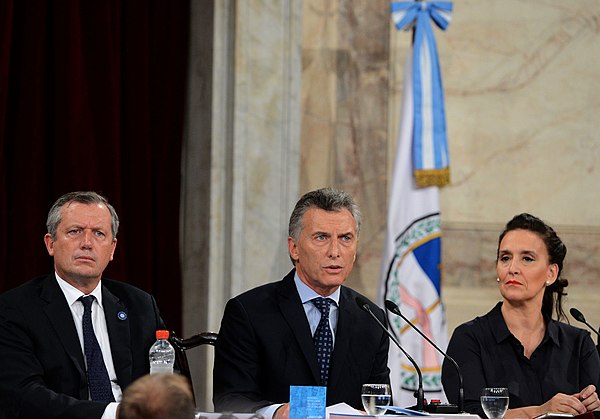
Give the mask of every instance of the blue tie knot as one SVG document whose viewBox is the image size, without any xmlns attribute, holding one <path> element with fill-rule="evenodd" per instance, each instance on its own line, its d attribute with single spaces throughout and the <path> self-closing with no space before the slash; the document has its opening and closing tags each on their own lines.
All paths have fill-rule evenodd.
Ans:
<svg viewBox="0 0 600 419">
<path fill-rule="evenodd" d="M 328 316 L 329 314 L 331 304 L 335 302 L 333 300 L 329 298 L 318 297 L 314 299 L 313 298 L 312 302 L 315 306 L 321 313 L 322 316 Z"/>
<path fill-rule="evenodd" d="M 86 296 L 81 296 L 79 299 L 79 301 L 81 301 L 84 307 L 84 311 L 92 310 L 91 309 L 91 307 L 94 301 L 95 301 L 95 297 L 93 295 L 90 295 Z"/>
</svg>

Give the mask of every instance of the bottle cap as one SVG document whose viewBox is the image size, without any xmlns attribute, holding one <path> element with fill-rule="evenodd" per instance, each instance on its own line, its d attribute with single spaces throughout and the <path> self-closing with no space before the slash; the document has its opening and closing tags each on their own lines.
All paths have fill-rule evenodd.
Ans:
<svg viewBox="0 0 600 419">
<path fill-rule="evenodd" d="M 169 337 L 169 331 L 167 330 L 157 330 L 156 333 L 156 338 L 159 339 L 168 339 Z"/>
</svg>

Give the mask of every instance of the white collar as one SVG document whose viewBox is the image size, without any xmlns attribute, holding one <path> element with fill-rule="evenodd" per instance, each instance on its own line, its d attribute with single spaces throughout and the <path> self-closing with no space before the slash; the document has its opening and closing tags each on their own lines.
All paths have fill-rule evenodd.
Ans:
<svg viewBox="0 0 600 419">
<path fill-rule="evenodd" d="M 82 296 L 86 296 L 82 291 L 76 288 L 64 280 L 55 272 L 55 276 L 58 284 L 62 291 L 66 299 L 69 306 L 70 306 Z M 102 306 L 102 300 L 101 283 L 101 279 L 95 289 L 91 293 L 87 295 L 93 295 L 101 308 Z"/>
<path fill-rule="evenodd" d="M 296 272 L 294 276 L 294 281 L 300 297 L 303 304 L 315 298 L 323 296 L 320 295 L 301 280 Z M 331 295 L 327 297 L 335 301 L 336 305 L 339 307 L 340 290 L 341 286 L 340 285 Z"/>
</svg>

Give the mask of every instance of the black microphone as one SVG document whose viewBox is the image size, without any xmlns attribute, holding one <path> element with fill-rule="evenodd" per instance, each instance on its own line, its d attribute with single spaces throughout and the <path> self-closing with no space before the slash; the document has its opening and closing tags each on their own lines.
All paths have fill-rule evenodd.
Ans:
<svg viewBox="0 0 600 419">
<path fill-rule="evenodd" d="M 575 308 L 571 308 L 570 311 L 571 315 L 578 321 L 585 324 L 586 325 L 595 333 L 600 337 L 600 333 L 589 324 L 586 320 L 584 316 L 579 310 Z"/>
<path fill-rule="evenodd" d="M 367 301 L 358 295 L 356 298 L 356 302 L 359 307 L 371 315 L 371 316 L 378 324 L 395 344 L 409 360 L 413 365 L 418 375 L 418 390 L 414 393 L 417 400 L 415 408 L 418 411 L 424 411 L 424 396 L 422 374 L 420 369 L 417 364 L 411 356 L 402 348 L 400 344 L 394 336 L 390 332 L 387 328 L 375 315 L 372 311 Z"/>
<path fill-rule="evenodd" d="M 452 405 L 439 405 L 442 411 L 430 412 L 431 413 L 464 413 L 464 391 L 463 380 L 460 368 L 454 359 L 441 349 L 429 338 L 408 319 L 402 314 L 398 306 L 390 300 L 385 300 L 385 307 L 393 313 L 399 316 L 415 330 L 429 343 L 449 361 L 453 364 L 457 371 L 459 382 L 458 406 Z"/>
</svg>

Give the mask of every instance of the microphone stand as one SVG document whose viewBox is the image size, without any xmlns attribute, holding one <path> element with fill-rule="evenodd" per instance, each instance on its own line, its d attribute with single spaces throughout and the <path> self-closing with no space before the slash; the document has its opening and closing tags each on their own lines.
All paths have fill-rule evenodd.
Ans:
<svg viewBox="0 0 600 419">
<path fill-rule="evenodd" d="M 570 310 L 571 315 L 578 321 L 585 324 L 586 325 L 597 335 L 597 343 L 596 347 L 600 355 L 600 329 L 599 327 L 598 331 L 587 322 L 582 312 L 577 309 L 573 307 Z"/>
<path fill-rule="evenodd" d="M 398 341 L 390 332 L 387 328 L 375 315 L 372 311 L 367 301 L 360 297 L 356 297 L 356 302 L 358 306 L 369 314 L 379 325 L 382 329 L 409 360 L 413 365 L 418 375 L 418 388 L 415 394 L 417 401 L 415 408 L 415 410 L 420 411 L 424 411 L 424 398 L 423 383 L 422 374 L 420 369 L 415 361 L 402 347 Z"/>
<path fill-rule="evenodd" d="M 600 339 L 600 332 L 598 331 L 587 322 L 582 312 L 581 312 L 577 309 L 573 307 L 570 310 L 571 315 L 578 321 L 588 326 L 593 332 L 597 334 L 599 339 Z"/>
<path fill-rule="evenodd" d="M 390 300 L 385 300 L 385 305 L 386 309 L 399 316 L 416 331 L 440 353 L 444 356 L 444 358 L 451 362 L 456 369 L 459 381 L 458 402 L 458 406 L 450 405 L 438 405 L 440 409 L 446 410 L 443 413 L 460 413 L 464 412 L 464 390 L 462 374 L 458 365 L 455 360 L 442 350 L 429 338 L 407 318 L 402 314 L 398 306 Z M 452 410 L 456 407 L 458 412 L 453 412 L 448 410 Z M 441 413 L 437 411 L 434 413 Z"/>
</svg>

